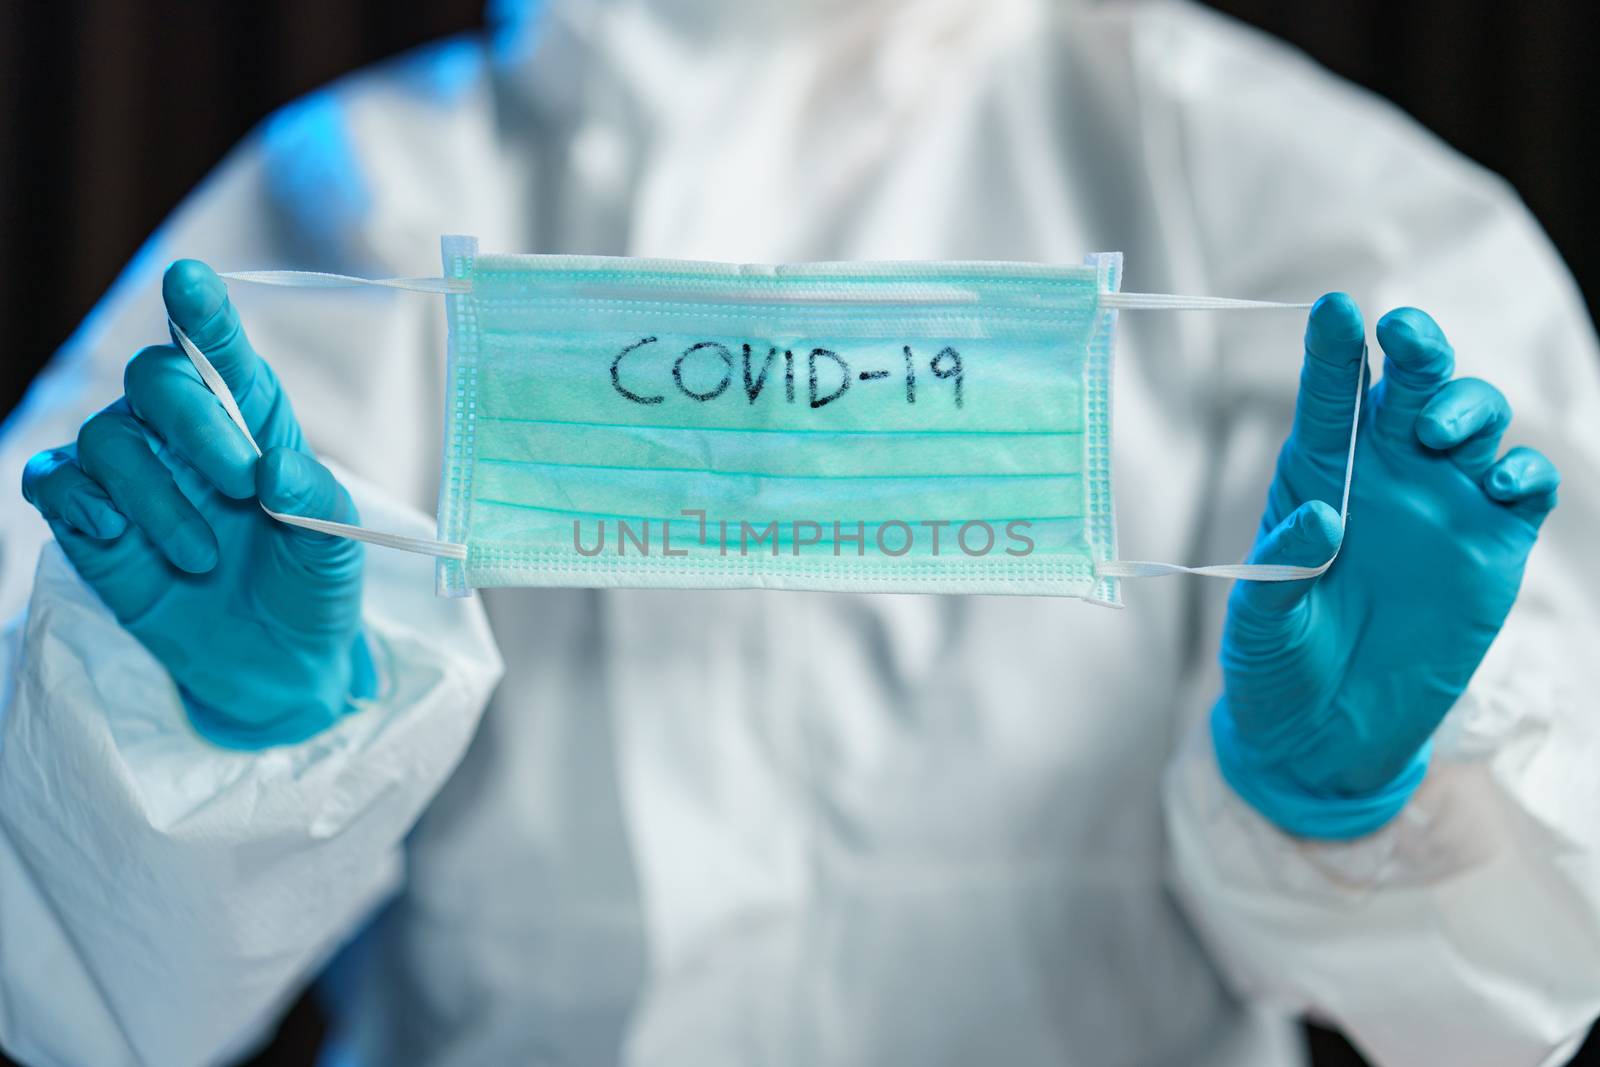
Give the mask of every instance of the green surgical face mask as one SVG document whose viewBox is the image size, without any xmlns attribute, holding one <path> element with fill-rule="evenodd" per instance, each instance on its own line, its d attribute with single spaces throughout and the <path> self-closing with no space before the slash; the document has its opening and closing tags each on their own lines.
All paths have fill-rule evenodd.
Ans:
<svg viewBox="0 0 1600 1067">
<path fill-rule="evenodd" d="M 1130 308 L 1232 308 L 1293 306 L 1118 292 L 1121 254 L 1091 255 L 1082 267 L 991 263 L 838 263 L 774 267 L 600 257 L 481 254 L 472 238 L 446 237 L 442 279 L 389 279 L 373 283 L 447 294 L 450 342 L 438 541 L 422 541 L 288 515 L 282 520 L 440 557 L 439 590 L 455 596 L 485 586 L 753 587 L 826 590 L 1063 595 L 1117 605 L 1120 578 L 1183 571 L 1260 579 L 1308 577 L 1326 568 L 1224 566 L 1195 568 L 1117 561 L 1111 466 L 1111 366 L 1117 313 Z M 283 284 L 357 284 L 339 276 L 256 271 L 228 277 Z M 185 351 L 231 412 L 226 386 L 181 333 Z"/>
</svg>

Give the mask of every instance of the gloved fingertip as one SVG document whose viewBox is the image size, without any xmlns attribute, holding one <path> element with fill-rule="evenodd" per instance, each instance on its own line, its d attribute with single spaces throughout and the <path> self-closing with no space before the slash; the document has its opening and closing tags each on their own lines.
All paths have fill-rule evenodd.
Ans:
<svg viewBox="0 0 1600 1067">
<path fill-rule="evenodd" d="M 230 499 L 247 500 L 258 495 L 258 467 L 261 456 L 233 426 L 219 427 L 219 432 L 208 442 L 209 452 L 206 472 L 218 490 Z"/>
<path fill-rule="evenodd" d="M 1320 565 L 1338 548 L 1342 540 L 1343 524 L 1337 510 L 1323 500 L 1312 500 L 1300 506 L 1289 518 L 1285 532 L 1287 539 L 1298 554 L 1303 551 L 1307 558 L 1286 561 L 1308 566 Z"/>
<path fill-rule="evenodd" d="M 1541 456 L 1529 459 L 1526 452 L 1518 450 L 1493 466 L 1481 479 L 1484 490 L 1493 499 L 1505 503 L 1523 501 L 1531 496 L 1554 493 L 1560 483 L 1560 473 Z"/>
<path fill-rule="evenodd" d="M 253 452 L 238 465 L 231 467 L 218 478 L 217 487 L 227 497 L 234 500 L 246 500 L 257 494 L 255 468 L 256 458 Z"/>
<path fill-rule="evenodd" d="M 347 494 L 326 468 L 310 456 L 289 448 L 277 447 L 266 450 L 256 464 L 256 492 L 262 503 L 269 509 L 283 513 L 343 522 L 355 522 L 354 509 Z"/>
<path fill-rule="evenodd" d="M 1416 419 L 1416 434 L 1419 441 L 1428 448 L 1438 451 L 1446 450 L 1460 443 L 1459 423 L 1455 417 L 1438 412 L 1426 411 Z"/>
<path fill-rule="evenodd" d="M 255 474 L 256 492 L 264 505 L 277 511 L 293 511 L 313 494 L 315 486 L 313 463 L 310 458 L 288 448 L 272 448 L 264 452 L 256 463 Z"/>
<path fill-rule="evenodd" d="M 220 561 L 220 549 L 214 533 L 204 520 L 196 516 L 190 521 L 184 522 L 175 528 L 162 547 L 169 560 L 180 569 L 192 574 L 205 574 L 211 572 Z"/>
<path fill-rule="evenodd" d="M 108 541 L 117 539 L 127 530 L 127 519 L 111 505 L 102 501 L 90 500 L 75 504 L 71 518 L 74 526 L 97 540 Z"/>
<path fill-rule="evenodd" d="M 1497 466 L 1485 478 L 1485 488 L 1492 497 L 1502 500 L 1514 499 L 1520 490 L 1520 480 L 1517 474 L 1503 466 Z"/>
<path fill-rule="evenodd" d="M 1313 500 L 1301 505 L 1285 518 L 1263 539 L 1250 559 L 1250 563 L 1301 566 L 1317 566 L 1327 561 L 1337 549 L 1341 541 L 1343 526 L 1338 512 L 1322 500 Z"/>
<path fill-rule="evenodd" d="M 1395 353 L 1391 350 L 1394 345 L 1417 347 L 1425 351 L 1449 347 L 1443 331 L 1431 315 L 1421 309 L 1413 307 L 1400 307 L 1391 310 L 1383 315 L 1376 324 L 1375 331 L 1380 344 L 1390 356 Z"/>
<path fill-rule="evenodd" d="M 192 259 L 179 259 L 170 264 L 164 273 L 162 288 L 164 301 L 169 317 L 187 332 L 192 332 L 207 321 L 223 306 L 227 299 L 227 288 L 222 279 L 205 263 Z"/>
<path fill-rule="evenodd" d="M 1248 562 L 1252 564 L 1318 567 L 1328 562 L 1339 548 L 1343 526 L 1339 513 L 1322 500 L 1312 500 L 1298 507 L 1259 541 Z M 1231 611 L 1247 614 L 1275 626 L 1302 602 L 1316 582 L 1314 577 L 1287 581 L 1240 581 L 1233 590 Z"/>
<path fill-rule="evenodd" d="M 1361 356 L 1365 334 L 1364 322 L 1359 307 L 1349 295 L 1342 292 L 1331 292 L 1318 299 L 1309 313 L 1305 338 L 1307 351 L 1318 358 L 1343 367 L 1355 362 Z"/>
</svg>

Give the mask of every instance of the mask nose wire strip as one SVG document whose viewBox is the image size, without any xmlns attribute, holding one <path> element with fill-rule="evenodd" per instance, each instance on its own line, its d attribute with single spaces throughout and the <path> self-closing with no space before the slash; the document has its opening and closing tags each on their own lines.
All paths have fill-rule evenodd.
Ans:
<svg viewBox="0 0 1600 1067">
<path fill-rule="evenodd" d="M 466 560 L 467 545 L 394 534 L 329 520 L 285 514 L 263 506 L 263 511 L 277 521 L 321 533 L 414 553 L 456 560 Z M 244 420 L 235 398 L 226 383 L 208 359 L 177 325 L 169 321 L 172 333 L 206 385 L 218 399 L 231 420 L 243 434 L 258 456 L 263 453 Z"/>
<path fill-rule="evenodd" d="M 1317 577 L 1327 571 L 1338 557 L 1340 549 L 1336 548 L 1329 559 L 1320 565 L 1312 567 L 1281 564 L 1222 564 L 1191 567 L 1167 563 L 1119 560 L 1101 561 L 1094 566 L 1098 577 L 1123 578 L 1156 577 L 1177 574 L 1190 574 L 1213 577 L 1265 581 L 1292 581 Z M 1347 452 L 1340 510 L 1341 528 L 1347 525 L 1353 472 L 1367 371 L 1367 355 L 1364 347 L 1356 379 L 1355 401 Z"/>
<path fill-rule="evenodd" d="M 289 270 L 241 270 L 221 273 L 224 279 L 274 286 L 304 288 L 345 288 L 369 286 L 439 294 L 452 294 L 471 292 L 471 279 L 432 277 L 369 278 L 325 272 Z M 1104 292 L 1099 295 L 1100 306 L 1108 309 L 1161 310 L 1308 309 L 1312 304 L 1156 293 Z M 969 292 L 951 290 L 935 296 L 902 302 L 909 303 L 976 303 L 977 296 Z M 886 302 L 880 297 L 873 297 L 871 303 Z M 796 303 L 808 302 L 797 298 Z"/>
</svg>

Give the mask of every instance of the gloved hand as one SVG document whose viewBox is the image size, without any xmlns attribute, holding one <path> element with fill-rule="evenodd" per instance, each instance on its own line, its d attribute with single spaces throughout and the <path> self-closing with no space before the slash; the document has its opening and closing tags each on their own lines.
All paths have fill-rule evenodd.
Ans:
<svg viewBox="0 0 1600 1067">
<path fill-rule="evenodd" d="M 355 509 L 346 491 L 311 455 L 279 381 L 248 341 L 222 280 L 202 263 L 186 259 L 172 264 L 162 281 L 167 314 L 208 357 L 229 386 L 264 454 L 259 459 L 181 351 L 172 344 L 145 348 L 126 365 L 125 395 L 83 424 L 76 443 L 39 454 L 25 468 L 22 494 L 44 515 L 71 563 L 126 628 L 148 648 L 177 681 L 194 725 L 207 737 L 229 747 L 256 748 L 302 740 L 331 724 L 374 687 L 371 659 L 360 631 L 362 552 L 360 544 L 278 523 L 263 512 L 260 503 L 281 512 L 356 523 Z"/>
<path fill-rule="evenodd" d="M 1556 502 L 1557 470 L 1541 453 L 1522 447 L 1495 458 L 1512 413 L 1503 395 L 1482 379 L 1453 379 L 1453 352 L 1439 327 L 1422 311 L 1403 307 L 1384 316 L 1375 329 L 1385 357 L 1383 379 L 1365 396 L 1347 524 L 1338 558 L 1320 578 L 1280 583 L 1240 581 L 1232 591 L 1221 650 L 1225 691 L 1210 720 L 1219 766 L 1230 785 L 1264 815 L 1291 834 L 1345 839 L 1375 830 L 1398 812 L 1423 778 L 1433 732 L 1462 691 L 1500 628 L 1517 594 L 1526 561 L 1542 521 Z M 1251 561 L 1316 566 L 1327 560 L 1342 539 L 1339 513 L 1357 376 L 1364 364 L 1364 326 L 1359 308 L 1344 294 L 1329 294 L 1311 310 L 1294 427 L 1283 448 Z"/>
</svg>

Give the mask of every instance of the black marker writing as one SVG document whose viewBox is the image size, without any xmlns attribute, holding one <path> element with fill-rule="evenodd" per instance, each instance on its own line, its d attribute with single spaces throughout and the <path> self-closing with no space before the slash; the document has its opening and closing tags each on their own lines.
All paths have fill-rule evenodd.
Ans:
<svg viewBox="0 0 1600 1067">
<path fill-rule="evenodd" d="M 769 347 L 768 353 L 758 376 L 752 377 L 751 361 L 752 351 L 751 345 L 747 343 L 742 346 L 744 387 L 749 404 L 754 404 L 764 387 L 767 375 L 774 361 L 777 351 L 775 347 Z M 792 377 L 790 388 L 792 394 Z"/>
<path fill-rule="evenodd" d="M 646 405 L 661 404 L 665 398 L 660 395 L 647 397 L 634 393 L 621 384 L 620 375 L 620 366 L 623 359 L 632 352 L 642 347 L 656 343 L 658 339 L 652 335 L 623 348 L 611 362 L 610 369 L 611 380 L 614 388 L 620 395 L 633 402 Z"/>
<path fill-rule="evenodd" d="M 823 407 L 842 396 L 848 390 L 850 383 L 850 369 L 848 363 L 836 353 L 831 350 L 823 348 L 813 348 L 808 356 L 810 408 L 815 409 Z M 819 378 L 817 361 L 819 357 L 831 359 L 842 371 L 840 383 L 833 392 L 824 397 L 819 397 Z"/>
<path fill-rule="evenodd" d="M 731 380 L 733 364 L 732 355 L 726 347 L 716 342 L 699 342 L 689 347 L 674 363 L 672 372 L 674 380 L 678 387 L 685 395 L 702 402 L 714 399 L 722 394 L 727 388 Z M 708 392 L 698 392 L 684 383 L 682 371 L 684 363 L 695 353 L 703 350 L 714 350 L 719 354 L 724 366 L 722 377 L 716 387 Z"/>
<path fill-rule="evenodd" d="M 963 367 L 961 354 L 951 347 L 946 347 L 935 356 L 931 363 L 931 371 L 941 379 L 954 379 L 955 397 L 955 406 L 960 409 L 963 405 Z"/>
</svg>

